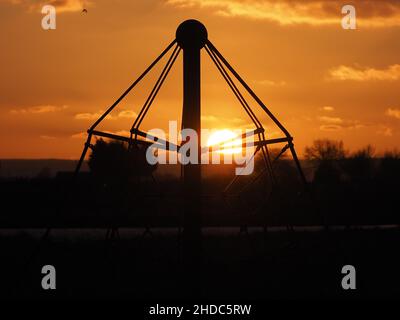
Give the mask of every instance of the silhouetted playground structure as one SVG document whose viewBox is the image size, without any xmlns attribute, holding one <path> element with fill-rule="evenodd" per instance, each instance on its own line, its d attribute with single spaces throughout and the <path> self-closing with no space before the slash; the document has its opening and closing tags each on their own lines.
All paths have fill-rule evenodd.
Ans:
<svg viewBox="0 0 400 320">
<path fill-rule="evenodd" d="M 293 138 L 285 127 L 272 113 L 211 42 L 208 38 L 207 31 L 203 24 L 195 20 L 187 20 L 178 27 L 175 38 L 167 47 L 130 86 L 94 123 L 87 131 L 88 137 L 75 172 L 78 173 L 88 150 L 91 146 L 91 141 L 94 136 L 101 137 L 128 143 L 130 147 L 141 145 L 149 146 L 156 141 L 167 143 L 164 145 L 160 144 L 159 148 L 167 147 L 165 149 L 180 151 L 180 147 L 171 143 L 152 136 L 140 130 L 139 128 L 182 49 L 184 53 L 184 84 L 182 123 L 182 128 L 191 128 L 198 132 L 202 131 L 200 119 L 201 115 L 200 68 L 200 50 L 204 48 L 251 120 L 256 128 L 250 134 L 258 137 L 258 141 L 248 145 L 244 142 L 243 147 L 256 146 L 254 154 L 261 151 L 265 160 L 266 170 L 274 180 L 271 158 L 268 149 L 268 145 L 286 143 L 277 157 L 278 158 L 289 148 L 295 162 L 302 181 L 306 181 L 293 144 Z M 95 130 L 98 126 L 118 105 L 131 91 L 173 47 L 172 53 L 169 58 L 146 101 L 134 122 L 130 131 L 130 137 Z M 232 74 L 282 132 L 284 137 L 273 139 L 266 139 L 263 126 L 235 84 L 227 70 Z M 184 167 L 188 172 L 199 170 L 201 166 L 190 164 Z M 197 183 L 194 179 L 190 178 L 192 183 Z M 245 139 L 245 135 L 237 138 Z M 150 137 L 155 140 L 146 141 Z M 199 149 L 199 164 L 201 151 Z M 185 181 L 189 178 L 187 173 Z M 199 148 L 202 143 L 198 142 Z"/>
<path fill-rule="evenodd" d="M 118 237 L 118 228 L 140 228 L 145 227 L 147 232 L 152 227 L 183 228 L 183 242 L 190 252 L 200 251 L 201 227 L 238 226 L 245 232 L 248 226 L 260 226 L 266 228 L 264 220 L 240 221 L 231 218 L 224 212 L 214 218 L 221 219 L 215 223 L 203 220 L 202 205 L 202 172 L 201 155 L 204 150 L 201 143 L 201 86 L 200 79 L 201 49 L 205 50 L 256 128 L 236 138 L 241 140 L 243 148 L 253 148 L 253 158 L 259 153 L 262 158 L 263 169 L 251 175 L 243 190 L 264 176 L 270 183 L 270 188 L 264 191 L 263 199 L 259 206 L 264 211 L 263 205 L 268 202 L 277 179 L 274 170 L 275 163 L 286 151 L 290 151 L 298 173 L 299 181 L 306 185 L 306 180 L 295 150 L 292 137 L 288 131 L 234 69 L 208 38 L 207 31 L 203 24 L 195 20 L 188 20 L 181 23 L 176 32 L 176 37 L 167 47 L 87 131 L 88 135 L 83 151 L 76 167 L 73 184 L 64 183 L 54 203 L 59 212 L 54 213 L 54 207 L 40 218 L 31 214 L 21 219 L 15 218 L 5 221 L 1 228 L 22 228 L 47 229 L 43 238 L 47 237 L 51 229 L 107 229 L 107 237 Z M 198 164 L 189 163 L 181 166 L 181 192 L 179 196 L 179 206 L 183 205 L 183 209 L 179 217 L 152 216 L 152 212 L 144 212 L 146 217 L 130 214 L 130 211 L 143 209 L 144 202 L 136 198 L 135 202 L 124 217 L 112 215 L 120 208 L 94 206 L 85 185 L 80 186 L 80 170 L 89 149 L 93 148 L 92 139 L 98 137 L 118 141 L 128 144 L 128 151 L 142 150 L 160 141 L 159 147 L 179 152 L 184 142 L 178 145 L 147 134 L 139 128 L 181 51 L 183 51 L 183 97 L 182 128 L 190 128 L 197 132 L 198 144 Z M 103 121 L 164 56 L 170 55 L 158 78 L 132 126 L 129 137 L 97 130 L 98 125 Z M 282 137 L 269 139 L 262 124 L 240 90 L 237 82 L 281 131 Z M 225 207 L 231 207 L 230 198 L 238 195 L 231 192 L 233 187 L 240 176 L 236 175 L 221 193 Z M 278 144 L 284 144 L 279 153 L 272 157 L 269 147 Z M 245 215 L 246 208 L 236 208 Z M 250 136 L 255 139 L 250 142 L 245 140 Z M 110 163 L 109 166 L 118 166 L 118 163 Z M 63 194 L 68 189 L 71 194 Z M 60 207 L 59 201 L 65 202 Z"/>
<path fill-rule="evenodd" d="M 198 164 L 191 164 L 183 165 L 182 172 L 183 189 L 182 200 L 184 204 L 183 232 L 188 242 L 192 243 L 192 249 L 197 243 L 201 233 L 201 163 L 201 113 L 200 54 L 203 47 L 211 59 L 254 125 L 255 129 L 241 136 L 243 148 L 254 147 L 253 157 L 259 152 L 261 152 L 265 167 L 254 180 L 258 179 L 260 175 L 268 174 L 271 181 L 275 181 L 273 164 L 285 151 L 290 150 L 292 156 L 301 179 L 305 184 L 306 181 L 295 150 L 292 137 L 288 131 L 240 76 L 208 38 L 207 30 L 203 24 L 195 20 L 186 20 L 176 30 L 176 37 L 167 47 L 130 86 L 101 116 L 88 130 L 88 136 L 76 170 L 78 174 L 92 141 L 92 137 L 99 137 L 128 143 L 130 149 L 151 145 L 155 142 L 163 142 L 159 147 L 180 152 L 181 145 L 175 145 L 168 141 L 164 141 L 157 137 L 150 136 L 145 132 L 140 130 L 140 126 L 162 86 L 179 54 L 183 50 L 183 99 L 182 128 L 192 128 L 198 133 Z M 118 105 L 165 55 L 172 51 L 155 84 L 132 126 L 129 137 L 96 130 L 98 126 Z M 237 80 L 258 105 L 280 130 L 283 137 L 267 140 L 265 130 L 236 84 L 233 78 Z M 272 159 L 267 146 L 285 143 L 276 158 Z M 250 135 L 255 136 L 255 140 L 251 145 L 244 141 Z M 229 192 L 230 188 L 240 176 L 236 176 L 226 188 L 225 193 Z M 147 140 L 151 137 L 152 141 Z"/>
<path fill-rule="evenodd" d="M 339 271 L 336 267 L 349 263 L 349 258 L 366 264 L 362 274 L 372 274 L 381 268 L 381 261 L 390 261 L 386 279 L 373 279 L 371 288 L 363 284 L 361 293 L 367 298 L 380 297 L 392 280 L 399 265 L 391 261 L 399 237 L 398 228 L 399 222 L 398 207 L 395 202 L 400 174 L 400 155 L 387 158 L 380 174 L 371 179 L 365 172 L 371 173 L 377 159 L 356 159 L 344 164 L 353 175 L 339 181 L 339 171 L 333 171 L 341 160 L 335 159 L 329 167 L 325 161 L 319 165 L 321 181 L 314 179 L 309 187 L 295 150 L 292 136 L 236 71 L 209 39 L 205 26 L 196 20 L 186 20 L 178 27 L 175 38 L 167 47 L 87 131 L 87 140 L 74 172 L 63 172 L 55 178 L 40 178 L 6 181 L 1 190 L 10 210 L 0 216 L 0 229 L 38 229 L 45 232 L 37 242 L 25 235 L 2 239 L 3 246 L 11 264 L 3 263 L 3 274 L 10 275 L 11 268 L 17 270 L 3 290 L 7 295 L 16 292 L 15 279 L 21 277 L 20 261 L 25 275 L 39 274 L 38 264 L 49 263 L 61 265 L 63 261 L 61 294 L 96 297 L 105 292 L 114 298 L 119 296 L 140 298 L 208 297 L 209 292 L 220 298 L 242 297 L 246 299 L 291 297 L 322 297 L 332 288 L 334 297 L 343 297 L 341 288 L 333 281 L 319 281 L 332 271 L 337 275 Z M 140 127 L 179 55 L 183 52 L 183 94 L 182 127 L 201 132 L 201 92 L 200 69 L 203 48 L 253 124 L 254 129 L 229 140 L 240 140 L 243 148 L 251 148 L 253 160 L 258 155 L 262 168 L 245 177 L 236 174 L 228 184 L 219 174 L 218 179 L 207 177 L 207 167 L 201 164 L 201 153 L 219 151 L 201 145 L 201 134 L 197 134 L 198 164 L 190 163 L 180 167 L 180 178 L 143 181 L 134 174 L 120 184 L 112 184 L 125 176 L 117 176 L 110 184 L 90 166 L 90 162 L 99 146 L 113 147 L 113 155 L 122 150 L 134 159 L 152 145 L 179 154 L 186 141 L 174 143 L 144 132 Z M 162 59 L 167 61 L 133 123 L 128 136 L 98 130 L 99 125 L 127 96 Z M 91 240 L 47 242 L 50 232 L 58 229 L 78 230 L 89 229 Z M 281 136 L 272 139 L 244 96 L 252 98 L 252 103 L 279 128 Z M 126 169 L 119 156 L 111 157 L 106 153 L 101 166 Z M 244 233 L 249 241 L 229 237 L 223 228 L 237 228 L 240 237 Z M 173 235 L 141 239 L 162 229 L 173 229 Z M 106 231 L 106 241 L 92 241 L 92 230 Z M 131 229 L 126 240 L 116 242 L 122 229 Z M 147 163 L 141 175 L 152 176 L 154 167 Z M 25 245 L 34 249 L 25 261 L 21 250 Z M 263 228 L 261 237 L 246 232 L 252 227 Z M 90 149 L 89 173 L 81 170 Z M 295 231 L 294 226 L 305 227 L 304 232 L 280 232 L 283 226 L 288 231 Z M 210 227 L 218 227 L 217 238 L 207 231 Z M 392 298 L 398 293 L 397 286 L 386 294 Z M 46 256 L 39 255 L 44 244 L 48 244 Z M 167 251 L 171 244 L 177 249 L 174 255 Z M 70 248 L 75 250 L 77 259 L 71 259 Z M 95 282 L 91 292 L 86 278 Z M 276 227 L 277 233 L 271 235 L 269 227 Z M 257 239 L 264 239 L 261 245 L 253 246 Z M 221 193 L 211 193 L 222 185 Z M 283 156 L 290 153 L 290 162 Z"/>
</svg>

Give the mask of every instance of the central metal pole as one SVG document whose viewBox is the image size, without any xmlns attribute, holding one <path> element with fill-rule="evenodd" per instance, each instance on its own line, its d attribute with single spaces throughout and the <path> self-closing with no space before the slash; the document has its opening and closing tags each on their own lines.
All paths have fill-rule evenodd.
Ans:
<svg viewBox="0 0 400 320">
<path fill-rule="evenodd" d="M 197 164 L 190 163 L 183 166 L 184 185 L 184 219 L 183 242 L 183 256 L 185 264 L 198 266 L 201 261 L 201 253 L 202 249 L 201 240 L 201 155 L 201 112 L 200 67 L 200 52 L 207 40 L 207 31 L 203 24 L 195 20 L 187 20 L 179 26 L 176 33 L 176 37 L 178 44 L 183 50 L 183 106 L 182 127 L 196 131 L 197 135 Z"/>
</svg>

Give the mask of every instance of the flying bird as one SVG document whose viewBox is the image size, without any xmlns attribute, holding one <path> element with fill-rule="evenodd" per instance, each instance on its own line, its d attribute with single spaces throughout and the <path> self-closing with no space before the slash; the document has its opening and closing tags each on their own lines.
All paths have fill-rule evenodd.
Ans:
<svg viewBox="0 0 400 320">
<path fill-rule="evenodd" d="M 82 13 L 86 13 L 85 14 L 88 12 L 86 8 L 85 7 L 82 11 Z"/>
</svg>

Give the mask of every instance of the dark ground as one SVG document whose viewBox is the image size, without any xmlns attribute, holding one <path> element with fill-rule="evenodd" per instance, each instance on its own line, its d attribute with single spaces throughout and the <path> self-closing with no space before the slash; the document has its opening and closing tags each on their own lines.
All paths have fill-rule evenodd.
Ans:
<svg viewBox="0 0 400 320">
<path fill-rule="evenodd" d="M 304 232 L 270 231 L 266 236 L 260 231 L 251 231 L 249 235 L 239 234 L 237 229 L 226 232 L 207 230 L 203 241 L 203 264 L 188 275 L 194 286 L 198 283 L 198 289 L 187 291 L 187 272 L 180 260 L 177 234 L 173 232 L 165 233 L 156 230 L 153 235 L 141 236 L 141 232 L 122 230 L 120 240 L 105 240 L 103 231 L 70 234 L 57 231 L 36 251 L 40 237 L 25 233 L 2 235 L 0 239 L 0 250 L 2 254 L 0 273 L 0 293 L 2 298 L 42 298 L 49 299 L 66 298 L 83 299 L 104 298 L 181 300 L 190 298 L 199 299 L 246 299 L 315 298 L 319 299 L 396 298 L 400 297 L 400 283 L 398 251 L 400 231 L 397 227 L 388 229 L 347 230 Z M 46 264 L 55 265 L 57 273 L 57 291 L 44 291 L 41 287 L 41 267 Z M 348 263 L 356 267 L 357 274 L 357 289 L 344 291 L 341 287 L 341 268 Z M 30 259 L 33 252 L 38 253 Z"/>
<path fill-rule="evenodd" d="M 183 266 L 178 232 L 166 231 L 165 227 L 182 226 L 182 192 L 180 182 L 167 177 L 156 183 L 149 179 L 139 184 L 131 181 L 123 183 L 121 177 L 106 183 L 85 173 L 72 182 L 69 174 L 51 178 L 43 176 L 32 179 L 0 179 L 0 191 L 2 206 L 0 217 L 0 298 L 42 298 L 46 299 L 69 298 L 89 299 L 100 298 L 116 298 L 157 301 L 191 299 L 245 299 L 258 300 L 287 298 L 348 299 L 385 298 L 398 299 L 400 295 L 400 261 L 398 257 L 400 236 L 398 202 L 398 191 L 400 187 L 400 157 L 379 160 L 359 159 L 343 162 L 322 162 L 307 190 L 303 190 L 290 163 L 282 161 L 277 169 L 280 184 L 274 188 L 260 180 L 241 193 L 246 183 L 246 178 L 232 190 L 228 198 L 221 192 L 226 184 L 225 177 L 209 177 L 203 181 L 202 226 L 231 227 L 229 232 L 225 229 L 204 230 L 202 262 L 193 267 Z M 45 291 L 41 287 L 41 267 L 47 264 L 54 265 L 57 273 L 57 289 Z M 343 290 L 341 285 L 343 265 L 353 265 L 356 269 L 357 290 Z M 105 240 L 106 229 L 111 226 L 137 229 L 121 230 L 121 239 Z M 40 228 L 43 234 L 46 227 L 56 228 L 45 241 L 40 243 L 40 231 L 26 232 L 27 229 Z M 249 235 L 239 233 L 240 226 L 258 226 L 257 230 L 252 229 Z M 319 226 L 319 231 L 300 231 L 299 226 Z M 142 234 L 146 225 L 154 231 L 153 236 Z M 84 228 L 78 232 L 69 229 L 78 227 Z M 263 227 L 268 227 L 268 233 L 262 233 Z M 288 231 L 293 225 L 296 231 Z M 104 228 L 93 232 L 92 228 Z M 362 229 L 356 226 L 369 226 Z"/>
</svg>

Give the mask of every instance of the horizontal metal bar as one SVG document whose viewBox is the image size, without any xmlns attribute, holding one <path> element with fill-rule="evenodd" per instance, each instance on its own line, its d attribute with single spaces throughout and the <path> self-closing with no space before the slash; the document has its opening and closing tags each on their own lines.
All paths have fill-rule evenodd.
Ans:
<svg viewBox="0 0 400 320">
<path fill-rule="evenodd" d="M 272 139 L 262 140 L 253 142 L 253 145 L 256 146 L 261 146 L 273 144 L 279 143 L 290 142 L 293 140 L 293 137 L 283 137 L 285 138 L 280 138 Z M 250 143 L 249 145 L 251 146 L 252 144 Z"/>
<path fill-rule="evenodd" d="M 261 128 L 257 128 L 254 130 L 250 130 L 242 134 L 237 136 L 223 141 L 219 143 L 221 145 L 230 142 L 240 139 L 242 140 L 257 134 L 263 133 L 265 131 L 264 128 L 260 127 Z"/>
<path fill-rule="evenodd" d="M 153 145 L 160 149 L 167 150 L 168 150 L 168 141 L 167 144 L 167 149 L 165 147 L 163 144 L 159 144 L 159 145 L 149 141 L 136 139 L 131 140 L 129 137 L 122 136 L 110 133 L 98 131 L 93 131 L 92 134 L 96 136 L 99 136 L 124 142 L 128 142 L 126 143 L 132 142 L 148 146 Z"/>
<path fill-rule="evenodd" d="M 243 148 L 254 147 L 261 147 L 267 145 L 280 143 L 289 142 L 293 140 L 292 136 L 288 138 L 286 137 L 283 138 L 278 138 L 274 139 L 262 140 L 250 142 L 246 142 L 246 141 L 241 144 L 242 149 Z M 215 146 L 205 147 L 202 148 L 202 153 L 212 152 L 215 151 L 228 150 L 233 148 L 237 148 L 241 145 L 233 145 L 235 146 L 229 146 L 225 148 L 217 148 L 219 149 L 215 150 L 212 149 L 216 147 Z"/>
<path fill-rule="evenodd" d="M 158 148 L 163 150 L 174 151 L 179 151 L 181 146 L 178 146 L 167 141 L 151 135 L 136 129 L 134 130 L 138 136 L 145 137 L 149 137 L 155 141 L 153 142 L 142 140 L 135 139 L 134 141 L 139 144 L 142 144 L 147 146 L 154 145 Z M 289 142 L 294 138 L 284 138 L 280 138 L 265 140 L 250 142 L 243 142 L 241 146 L 244 148 L 251 147 L 260 147 L 266 145 L 278 143 Z M 91 133 L 95 136 L 98 136 L 116 140 L 129 143 L 131 141 L 129 137 L 122 136 L 110 133 L 98 131 L 94 131 Z M 201 150 L 202 153 L 224 150 L 223 149 L 213 150 L 212 146 L 208 147 L 203 147 Z M 174 150 L 171 150 L 170 146 L 174 147 Z M 231 146 L 232 149 L 239 146 Z M 254 130 L 255 133 L 258 130 Z M 230 149 L 229 147 L 224 149 Z M 159 144 L 154 144 L 158 142 Z"/>
<path fill-rule="evenodd" d="M 149 142 L 150 144 L 154 144 L 155 141 L 156 142 L 162 144 L 163 144 L 166 146 L 166 149 L 170 150 L 172 146 L 173 149 L 175 149 L 170 151 L 177 151 L 181 147 L 168 141 L 152 135 L 135 128 L 133 128 L 132 130 L 131 128 L 131 133 L 148 139 L 152 139 L 154 142 Z M 165 148 L 161 148 L 161 149 L 165 149 Z"/>
<path fill-rule="evenodd" d="M 203 153 L 212 152 L 215 147 L 218 146 L 222 146 L 227 143 L 232 142 L 239 139 L 242 140 L 257 134 L 262 133 L 265 131 L 264 128 L 261 127 L 254 130 L 246 132 L 241 135 L 236 136 L 232 138 L 222 141 L 221 142 L 217 144 L 212 146 L 202 147 L 201 152 Z M 233 145 L 234 146 L 229 146 L 226 148 L 225 149 L 228 149 L 238 147 Z M 213 151 L 223 150 L 224 148 L 217 148 L 219 149 Z"/>
<path fill-rule="evenodd" d="M 121 136 L 119 135 L 106 132 L 96 131 L 92 131 L 92 135 L 97 136 L 103 137 L 120 141 L 129 143 L 130 139 L 129 137 Z M 153 144 L 149 142 L 144 140 L 135 140 L 138 144 L 150 145 Z"/>
</svg>

